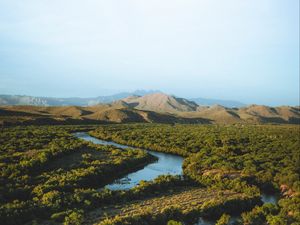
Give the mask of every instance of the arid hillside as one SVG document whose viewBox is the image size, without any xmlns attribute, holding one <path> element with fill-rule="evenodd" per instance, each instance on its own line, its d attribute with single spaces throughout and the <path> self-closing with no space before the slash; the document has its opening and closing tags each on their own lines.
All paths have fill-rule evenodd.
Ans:
<svg viewBox="0 0 300 225">
<path fill-rule="evenodd" d="M 140 110 L 147 110 L 152 111 L 173 113 L 180 112 L 190 111 L 194 111 L 196 110 L 198 106 L 196 103 L 183 98 L 180 98 L 162 93 L 152 93 L 154 94 L 150 94 L 143 96 L 131 96 L 121 100 L 129 104 L 130 106 Z"/>
<path fill-rule="evenodd" d="M 131 96 L 121 100 L 108 104 L 102 104 L 84 107 L 82 106 L 54 106 L 50 107 L 44 106 L 4 106 L 0 107 L 0 124 L 4 125 L 23 124 L 90 124 L 109 123 L 144 122 L 151 123 L 155 122 L 162 123 L 199 123 L 204 124 L 213 123 L 222 124 L 245 123 L 284 123 L 297 124 L 300 120 L 300 111 L 299 107 L 284 106 L 278 107 L 272 107 L 261 105 L 252 105 L 240 108 L 227 108 L 220 105 L 208 106 L 199 106 L 195 103 L 185 99 L 167 95 L 160 93 L 155 93 L 140 97 L 138 96 Z"/>
</svg>

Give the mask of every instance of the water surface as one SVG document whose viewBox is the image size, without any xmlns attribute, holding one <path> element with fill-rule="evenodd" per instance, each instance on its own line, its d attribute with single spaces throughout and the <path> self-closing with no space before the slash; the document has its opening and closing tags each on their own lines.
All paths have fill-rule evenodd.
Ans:
<svg viewBox="0 0 300 225">
<path fill-rule="evenodd" d="M 132 173 L 130 173 L 120 179 L 115 180 L 113 183 L 106 185 L 106 187 L 112 190 L 124 190 L 129 189 L 135 186 L 142 180 L 148 181 L 152 180 L 160 175 L 168 175 L 166 174 L 175 175 L 182 175 L 182 169 L 183 157 L 178 156 L 170 154 L 145 150 L 150 154 L 158 158 L 156 162 L 149 164 L 142 169 Z M 125 149 L 129 148 L 134 149 L 134 147 L 118 144 L 114 142 L 110 141 L 106 141 L 95 138 L 84 132 L 75 133 L 75 136 L 84 140 L 93 142 L 94 144 L 109 145 L 114 146 L 118 148 Z"/>
</svg>

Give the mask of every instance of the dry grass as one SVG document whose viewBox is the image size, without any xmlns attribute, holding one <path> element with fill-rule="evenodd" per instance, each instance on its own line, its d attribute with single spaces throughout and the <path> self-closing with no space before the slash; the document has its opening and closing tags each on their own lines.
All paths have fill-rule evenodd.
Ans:
<svg viewBox="0 0 300 225">
<path fill-rule="evenodd" d="M 91 224 L 98 223 L 108 218 L 116 218 L 114 217 L 123 218 L 129 216 L 137 215 L 141 215 L 146 212 L 150 212 L 154 216 L 161 213 L 165 208 L 173 206 L 179 209 L 184 212 L 188 212 L 196 209 L 200 209 L 203 204 L 208 201 L 215 201 L 235 198 L 241 196 L 241 194 L 230 191 L 222 191 L 210 190 L 202 188 L 186 188 L 185 190 L 177 191 L 173 193 L 144 200 L 138 200 L 118 205 L 112 205 L 96 209 L 91 212 L 87 216 L 86 224 Z"/>
</svg>

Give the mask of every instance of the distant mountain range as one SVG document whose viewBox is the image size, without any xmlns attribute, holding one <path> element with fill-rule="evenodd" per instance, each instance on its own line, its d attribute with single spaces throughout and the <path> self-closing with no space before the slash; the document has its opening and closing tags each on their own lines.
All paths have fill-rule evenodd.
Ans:
<svg viewBox="0 0 300 225">
<path fill-rule="evenodd" d="M 111 97 L 110 99 L 111 103 L 105 103 L 89 106 L 68 106 L 20 105 L 0 106 L 0 124 L 4 125 L 23 124 L 84 124 L 138 122 L 181 123 L 222 124 L 233 124 L 240 123 L 251 124 L 274 123 L 279 123 L 300 124 L 300 108 L 290 106 L 272 107 L 261 105 L 251 105 L 238 108 L 236 107 L 225 107 L 220 105 L 206 106 L 202 106 L 193 101 L 169 95 L 159 92 L 147 93 L 141 96 L 136 94 L 128 96 L 128 93 L 123 93 L 124 98 L 120 99 L 121 93 L 117 98 Z M 40 104 L 41 99 L 34 104 Z"/>
<path fill-rule="evenodd" d="M 157 90 L 153 91 L 153 90 L 148 91 L 142 90 L 138 90 L 133 92 L 125 92 L 119 93 L 112 95 L 106 96 L 102 96 L 91 98 L 80 98 L 76 97 L 72 98 L 65 98 L 43 97 L 39 97 L 20 95 L 0 95 L 0 105 L 24 105 L 45 106 L 89 106 L 106 103 L 110 103 L 119 100 L 132 96 L 143 96 L 148 94 L 159 93 L 163 93 Z M 246 105 L 238 101 L 224 100 L 211 99 L 199 98 L 193 98 L 188 100 L 195 102 L 199 105 L 209 106 L 217 104 L 227 107 L 241 107 Z"/>
<path fill-rule="evenodd" d="M 232 107 L 237 107 L 237 108 L 246 106 L 247 105 L 243 103 L 238 101 L 228 100 L 213 99 L 199 98 L 192 98 L 188 100 L 190 100 L 193 101 L 199 105 L 207 106 L 220 105 L 224 106 L 225 107 L 229 107 L 234 108 Z"/>
</svg>

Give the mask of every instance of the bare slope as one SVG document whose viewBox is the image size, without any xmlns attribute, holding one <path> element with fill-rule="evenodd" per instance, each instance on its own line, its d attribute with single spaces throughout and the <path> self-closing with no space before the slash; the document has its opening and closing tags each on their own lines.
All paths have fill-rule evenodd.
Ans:
<svg viewBox="0 0 300 225">
<path fill-rule="evenodd" d="M 173 115 L 149 111 L 138 110 L 127 107 L 127 104 L 118 102 L 117 104 L 107 105 L 100 105 L 88 107 L 67 106 L 57 107 L 20 106 L 12 106 L 0 107 L 0 125 L 11 125 L 34 124 L 38 125 L 49 124 L 53 125 L 56 124 L 68 124 L 113 123 L 140 122 L 147 122 L 154 123 L 152 122 L 167 123 L 210 123 L 210 121 L 202 118 L 184 118 Z"/>
<path fill-rule="evenodd" d="M 138 97 L 140 96 L 131 96 L 127 98 L 123 99 L 123 101 L 128 103 L 131 107 L 142 110 L 146 110 L 160 112 L 168 112 L 170 113 L 188 111 L 194 111 L 197 109 L 198 105 L 195 103 L 186 99 L 182 98 L 178 98 L 174 96 L 167 95 L 163 93 L 156 93 Z"/>
<path fill-rule="evenodd" d="M 0 107 L 0 124 L 73 124 L 96 123 L 107 123 L 142 122 L 177 123 L 214 123 L 221 124 L 244 123 L 287 123 L 300 124 L 300 108 L 287 106 L 275 107 L 271 107 L 260 105 L 252 105 L 241 108 L 229 108 L 218 105 L 210 106 L 199 106 L 195 103 L 182 98 L 179 98 L 160 93 L 156 93 L 143 96 L 132 96 L 115 102 L 111 104 L 101 104 L 87 107 L 79 106 L 57 106 L 53 107 L 39 106 L 4 106 Z"/>
</svg>

